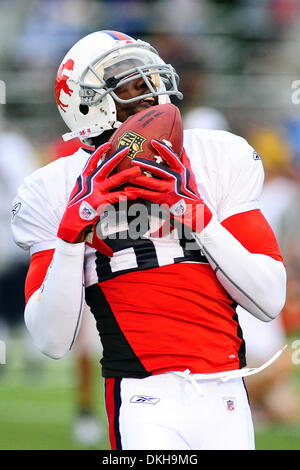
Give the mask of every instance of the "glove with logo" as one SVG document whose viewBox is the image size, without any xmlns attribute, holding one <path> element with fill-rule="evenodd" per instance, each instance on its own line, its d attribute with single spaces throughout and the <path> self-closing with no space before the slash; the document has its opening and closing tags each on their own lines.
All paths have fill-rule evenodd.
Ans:
<svg viewBox="0 0 300 470">
<path fill-rule="evenodd" d="M 140 167 L 141 169 L 146 170 L 159 178 L 150 178 L 146 176 L 139 176 L 132 180 L 130 184 L 141 186 L 140 191 L 136 196 L 161 205 L 171 213 L 176 220 L 187 226 L 193 231 L 199 233 L 205 228 L 212 218 L 212 213 L 199 194 L 197 188 L 195 177 L 192 172 L 189 160 L 184 149 L 180 158 L 165 144 L 155 140 L 150 141 L 161 158 L 166 162 L 168 166 L 137 157 L 132 160 L 132 164 Z"/>
<path fill-rule="evenodd" d="M 82 172 L 77 179 L 76 183 L 70 196 L 69 201 L 59 226 L 57 236 L 65 241 L 72 243 L 77 243 L 85 241 L 91 230 L 93 230 L 93 236 L 90 244 L 96 249 L 107 256 L 113 256 L 113 251 L 97 236 L 96 232 L 93 228 L 98 221 L 101 215 L 108 206 L 126 198 L 129 199 L 134 199 L 135 195 L 127 191 L 125 195 L 124 190 L 114 190 L 133 178 L 141 174 L 141 170 L 136 167 L 132 167 L 109 177 L 110 173 L 127 154 L 130 149 L 127 147 L 115 153 L 98 165 L 101 158 L 107 151 L 110 147 L 110 143 L 105 143 L 96 150 L 87 162 Z"/>
</svg>

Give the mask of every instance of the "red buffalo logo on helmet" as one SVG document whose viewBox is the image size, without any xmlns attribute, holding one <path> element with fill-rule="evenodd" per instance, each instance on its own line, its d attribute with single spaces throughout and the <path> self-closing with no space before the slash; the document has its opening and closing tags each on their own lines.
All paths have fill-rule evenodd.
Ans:
<svg viewBox="0 0 300 470">
<path fill-rule="evenodd" d="M 73 90 L 69 87 L 68 83 L 69 77 L 70 76 L 65 73 L 68 69 L 68 71 L 72 71 L 74 67 L 74 62 L 72 59 L 68 59 L 66 62 L 61 65 L 58 71 L 56 79 L 55 88 L 56 101 L 58 106 L 62 109 L 62 111 L 66 112 L 66 108 L 70 105 L 64 104 L 61 100 L 61 93 L 62 91 L 69 96 L 71 96 L 73 92 Z"/>
</svg>

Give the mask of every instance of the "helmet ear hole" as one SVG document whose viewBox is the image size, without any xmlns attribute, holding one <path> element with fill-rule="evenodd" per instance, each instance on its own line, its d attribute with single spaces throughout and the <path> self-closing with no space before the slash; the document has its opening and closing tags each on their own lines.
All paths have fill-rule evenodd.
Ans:
<svg viewBox="0 0 300 470">
<path fill-rule="evenodd" d="M 87 115 L 89 112 L 89 107 L 86 105 L 80 104 L 79 108 L 80 112 L 84 115 Z"/>
</svg>

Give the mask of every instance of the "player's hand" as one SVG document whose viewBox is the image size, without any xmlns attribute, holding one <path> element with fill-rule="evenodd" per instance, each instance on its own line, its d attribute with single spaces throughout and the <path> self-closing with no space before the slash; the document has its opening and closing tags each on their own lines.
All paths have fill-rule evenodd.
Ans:
<svg viewBox="0 0 300 470">
<path fill-rule="evenodd" d="M 180 158 L 164 143 L 152 140 L 152 144 L 158 153 L 169 166 L 165 166 L 152 161 L 136 157 L 131 163 L 150 173 L 159 178 L 143 176 L 138 176 L 130 183 L 141 187 L 140 192 L 135 194 L 139 197 L 164 206 L 171 213 L 174 218 L 194 231 L 199 233 L 203 230 L 212 218 L 212 213 L 201 197 L 197 189 L 195 177 L 191 169 L 189 160 L 184 149 Z"/>
<path fill-rule="evenodd" d="M 110 147 L 110 143 L 105 143 L 96 150 L 87 162 L 83 170 L 77 179 L 76 183 L 70 196 L 69 201 L 59 226 L 57 234 L 58 237 L 70 243 L 77 243 L 85 241 L 89 233 L 93 230 L 93 236 L 91 245 L 99 251 L 108 256 L 113 256 L 112 250 L 97 236 L 96 231 L 92 229 L 98 221 L 101 215 L 108 206 L 126 198 L 130 198 L 130 192 L 126 194 L 121 189 L 117 190 L 116 189 L 128 182 L 133 178 L 141 174 L 141 170 L 137 167 L 133 167 L 125 170 L 113 176 L 109 176 L 110 173 L 127 154 L 130 149 L 127 147 L 115 153 L 98 165 L 102 157 Z M 135 198 L 134 193 L 131 197 Z"/>
</svg>

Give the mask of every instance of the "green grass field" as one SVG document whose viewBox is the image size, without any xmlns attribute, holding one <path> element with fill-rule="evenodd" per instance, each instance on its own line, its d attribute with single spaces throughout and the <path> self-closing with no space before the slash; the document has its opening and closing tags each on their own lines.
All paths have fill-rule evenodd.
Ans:
<svg viewBox="0 0 300 470">
<path fill-rule="evenodd" d="M 75 391 L 74 368 L 71 355 L 67 358 L 59 361 L 55 361 L 46 358 L 42 360 L 39 369 L 29 365 L 25 368 L 21 352 L 17 347 L 14 351 L 9 353 L 6 365 L 0 365 L 0 450 L 64 450 L 87 449 L 86 447 L 80 446 L 72 439 L 72 425 L 76 411 L 75 402 Z M 266 429 L 256 429 L 256 449 L 261 450 L 300 450 L 300 423 L 292 426 L 276 426 Z M 99 419 L 106 423 L 106 418 L 103 397 L 103 386 L 99 367 L 99 384 L 95 393 L 97 405 L 97 411 Z M 109 449 L 109 443 L 106 435 L 97 448 L 103 450 Z M 297 376 L 300 391 L 300 372 Z"/>
<path fill-rule="evenodd" d="M 76 376 L 74 372 L 74 362 L 71 354 L 58 362 L 40 355 L 41 361 L 26 362 L 22 357 L 22 348 L 16 341 L 13 347 L 8 348 L 6 364 L 0 366 L 0 450 L 72 450 L 89 448 L 77 445 L 72 436 L 73 424 L 76 414 L 76 393 L 75 386 Z M 100 372 L 100 365 L 94 364 L 99 372 L 99 382 L 94 394 L 97 417 L 106 425 L 106 417 L 103 396 L 103 384 Z M 109 449 L 109 442 L 106 435 L 99 444 L 98 449 Z"/>
</svg>

